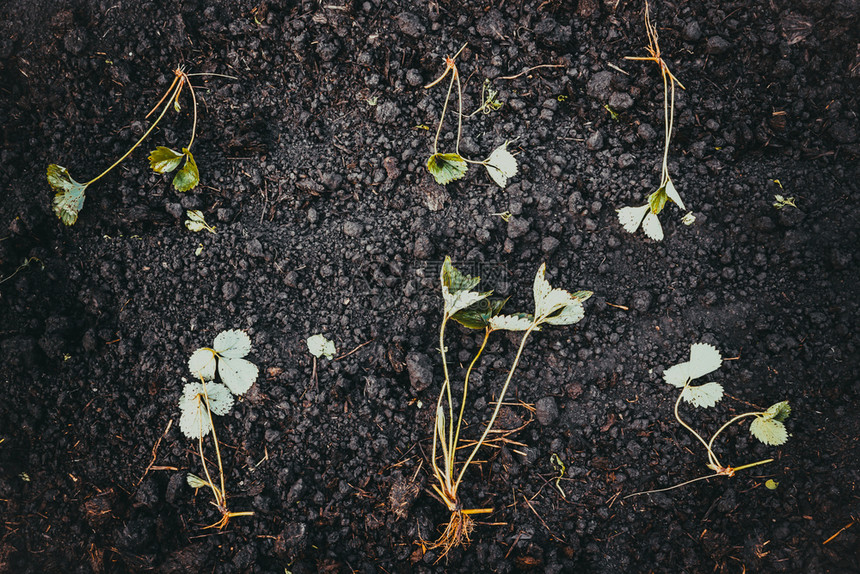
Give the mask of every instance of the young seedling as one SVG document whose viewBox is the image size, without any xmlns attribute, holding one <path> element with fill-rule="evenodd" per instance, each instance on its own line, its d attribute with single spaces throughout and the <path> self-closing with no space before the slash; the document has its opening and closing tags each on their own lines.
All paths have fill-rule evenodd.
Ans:
<svg viewBox="0 0 860 574">
<path fill-rule="evenodd" d="M 641 224 L 646 235 L 653 240 L 662 241 L 664 234 L 657 216 L 663 209 L 668 200 L 674 201 L 682 211 L 686 208 L 668 173 L 668 153 L 673 129 L 674 119 L 675 85 L 686 89 L 671 72 L 661 55 L 656 26 L 651 22 L 648 1 L 645 5 L 645 24 L 648 41 L 647 49 L 649 57 L 624 57 L 628 60 L 649 61 L 657 63 L 662 76 L 664 92 L 664 150 L 661 171 L 661 182 L 659 188 L 649 196 L 647 205 L 637 207 L 624 207 L 618 210 L 618 218 L 625 231 L 634 234 Z"/>
<path fill-rule="evenodd" d="M 157 118 L 134 145 L 123 155 L 99 175 L 85 183 L 80 183 L 73 179 L 66 168 L 55 164 L 49 164 L 47 171 L 47 179 L 52 188 L 57 192 L 53 200 L 53 210 L 65 225 L 74 225 L 85 202 L 85 194 L 87 187 L 99 180 L 125 160 L 152 132 L 171 107 L 178 113 L 181 109 L 179 98 L 183 88 L 187 85 L 191 95 L 193 116 L 191 137 L 188 144 L 179 152 L 160 145 L 149 155 L 150 167 L 157 173 L 170 173 L 185 162 L 173 179 L 173 185 L 177 191 L 184 192 L 194 188 L 199 182 L 199 170 L 190 149 L 195 140 L 197 119 L 197 100 L 190 78 L 196 76 L 214 76 L 235 79 L 231 76 L 207 73 L 187 73 L 179 66 L 174 72 L 174 80 L 161 99 L 145 117 L 149 118 L 163 103 L 163 107 Z"/>
<path fill-rule="evenodd" d="M 484 166 L 495 183 L 502 188 L 506 187 L 509 178 L 515 176 L 518 170 L 516 159 L 507 149 L 507 141 L 493 151 L 489 157 L 482 161 L 471 160 L 464 157 L 458 152 L 462 133 L 463 105 L 460 78 L 456 63 L 456 58 L 466 46 L 466 44 L 452 57 L 445 57 L 445 70 L 439 78 L 424 87 L 429 89 L 442 81 L 450 73 L 451 77 L 444 105 L 435 136 L 433 147 L 433 154 L 428 158 L 427 165 L 428 170 L 439 184 L 444 185 L 464 177 L 468 169 L 468 164 L 475 164 Z M 438 143 L 453 88 L 456 83 L 457 89 L 458 106 L 457 121 L 457 135 L 454 153 L 440 153 L 438 149 Z M 488 105 L 485 101 L 479 109 L 484 109 Z"/>
<path fill-rule="evenodd" d="M 323 334 L 316 334 L 307 339 L 306 343 L 310 352 L 313 356 L 313 367 L 311 379 L 315 387 L 318 381 L 317 376 L 317 359 L 325 355 L 328 360 L 332 360 L 336 352 L 334 341 L 328 340 Z"/>
<path fill-rule="evenodd" d="M 572 325 L 584 317 L 583 302 L 593 294 L 589 291 L 579 291 L 572 294 L 564 290 L 552 288 L 545 278 L 546 265 L 542 264 L 534 280 L 535 310 L 533 314 L 501 314 L 507 300 L 490 298 L 491 292 L 473 291 L 481 279 L 460 273 L 446 256 L 441 270 L 440 279 L 444 305 L 439 335 L 439 344 L 444 376 L 443 384 L 437 401 L 431 460 L 435 481 L 432 485 L 434 496 L 444 504 L 452 514 L 443 534 L 428 547 L 442 549 L 441 558 L 456 546 L 468 543 L 474 524 L 472 515 L 493 512 L 490 508 L 463 509 L 458 491 L 466 472 L 493 428 L 528 339 L 532 332 L 540 330 L 543 325 Z M 490 336 L 494 331 L 522 331 L 523 335 L 508 375 L 497 397 L 494 410 L 479 440 L 474 444 L 464 462 L 458 465 L 457 451 L 465 447 L 459 443 L 468 395 L 470 375 L 483 352 Z M 459 410 L 456 418 L 451 379 L 449 374 L 445 340 L 446 326 L 451 319 L 470 329 L 483 330 L 484 334 L 481 346 L 469 365 L 463 381 Z"/>
<path fill-rule="evenodd" d="M 482 102 L 480 106 L 467 117 L 470 118 L 480 113 L 487 115 L 501 108 L 504 103 L 498 100 L 498 90 L 494 89 L 489 79 L 485 79 L 482 87 L 481 100 Z"/>
<path fill-rule="evenodd" d="M 790 416 L 791 409 L 787 401 L 777 403 L 763 411 L 754 411 L 743 413 L 734 417 L 724 424 L 707 441 L 680 417 L 679 408 L 681 401 L 689 402 L 696 408 L 711 408 L 723 398 L 724 390 L 719 383 L 713 382 L 692 386 L 692 381 L 713 372 L 721 366 L 722 359 L 718 350 L 709 344 L 696 343 L 691 346 L 690 360 L 671 367 L 664 372 L 665 381 L 681 390 L 674 406 L 674 414 L 677 421 L 695 437 L 704 447 L 708 455 L 707 466 L 713 473 L 666 488 L 635 493 L 625 497 L 668 491 L 695 482 L 721 476 L 732 477 L 738 471 L 773 462 L 772 458 L 738 466 L 724 465 L 720 462 L 713 448 L 714 443 L 719 435 L 731 425 L 746 418 L 755 417 L 750 426 L 750 434 L 764 444 L 776 446 L 784 444 L 789 437 L 783 422 Z"/>
<path fill-rule="evenodd" d="M 251 351 L 251 342 L 247 334 L 239 330 L 222 331 L 214 340 L 213 347 L 198 348 L 191 356 L 188 365 L 191 373 L 201 381 L 186 383 L 179 404 L 181 413 L 180 429 L 187 438 L 198 440 L 199 454 L 206 479 L 189 473 L 187 477 L 188 484 L 195 489 L 207 487 L 211 489 L 215 500 L 212 504 L 221 512 L 221 519 L 205 528 L 224 528 L 232 517 L 253 516 L 254 512 L 232 512 L 228 510 L 223 467 L 218 440 L 211 414 L 226 415 L 234 404 L 234 395 L 240 396 L 248 391 L 258 376 L 258 368 L 244 357 Z M 210 432 L 212 436 L 221 486 L 216 486 L 208 467 L 203 448 L 203 440 Z M 222 382 L 214 382 L 216 371 Z"/>
</svg>

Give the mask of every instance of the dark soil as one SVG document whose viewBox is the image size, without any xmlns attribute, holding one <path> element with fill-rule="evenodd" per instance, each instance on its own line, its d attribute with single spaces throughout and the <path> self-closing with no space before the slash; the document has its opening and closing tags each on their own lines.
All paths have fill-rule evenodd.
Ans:
<svg viewBox="0 0 860 574">
<path fill-rule="evenodd" d="M 659 244 L 620 229 L 614 209 L 642 203 L 658 183 L 662 146 L 662 83 L 655 64 L 623 60 L 644 53 L 643 3 L 636 1 L 421 2 L 177 2 L 9 0 L 0 9 L 0 278 L 0 518 L 0 570 L 11 572 L 647 572 L 860 572 L 860 525 L 830 536 L 860 520 L 858 297 L 860 7 L 856 0 L 658 3 L 653 10 L 666 60 L 682 82 L 669 170 L 697 221 L 687 228 L 672 205 L 661 216 L 667 238 Z M 487 448 L 461 488 L 466 506 L 495 508 L 477 525 L 471 545 L 438 562 L 439 551 L 423 552 L 420 539 L 434 539 L 448 514 L 428 493 L 432 406 L 440 389 L 438 267 L 445 254 L 510 300 L 509 309 L 530 310 L 533 273 L 546 260 L 553 285 L 594 291 L 581 324 L 536 333 L 514 379 L 510 400 L 534 406 L 506 406 L 506 426 L 533 421 L 501 447 Z M 208 492 L 189 489 L 184 476 L 202 471 L 193 443 L 179 433 L 177 404 L 190 353 L 230 327 L 248 331 L 262 376 L 229 416 L 216 418 L 232 511 L 253 510 L 220 532 L 201 528 L 219 518 Z M 712 431 L 731 415 L 786 399 L 793 405 L 787 445 L 765 448 L 736 425 L 717 444 L 723 460 L 737 464 L 773 456 L 770 464 L 662 494 L 623 500 L 624 494 L 672 485 L 707 473 L 703 449 L 672 417 L 675 391 L 661 380 L 663 369 L 683 360 L 696 340 L 715 344 L 729 361 L 713 376 L 731 395 L 713 410 L 684 409 L 694 426 Z M 191 124 L 187 100 L 122 167 L 91 187 L 78 224 L 65 228 L 53 214 L 45 167 L 55 161 L 86 181 L 122 154 L 149 125 L 142 117 L 165 91 L 179 62 L 193 71 L 232 74 L 240 79 L 198 79 L 201 114 L 195 153 L 201 172 L 201 187 L 182 195 L 147 167 L 146 151 L 157 145 L 183 146 Z M 479 169 L 443 189 L 423 169 L 446 88 L 422 89 L 466 41 L 459 60 L 468 112 L 478 106 L 484 77 L 500 88 L 501 110 L 466 120 L 461 150 L 476 159 L 514 138 L 522 172 L 502 191 Z M 466 434 L 475 438 L 488 415 L 520 339 L 515 335 L 494 337 L 475 377 Z M 457 375 L 481 341 L 475 333 L 451 327 L 447 340 Z M 320 331 L 336 341 L 341 359 L 319 361 L 316 386 L 305 339 Z M 185 209 L 201 209 L 218 233 L 190 233 L 183 225 Z M 798 209 L 773 207 L 774 194 L 795 197 Z M 554 453 L 567 465 L 560 495 Z M 442 143 L 453 146 L 453 124 L 448 122 Z"/>
</svg>

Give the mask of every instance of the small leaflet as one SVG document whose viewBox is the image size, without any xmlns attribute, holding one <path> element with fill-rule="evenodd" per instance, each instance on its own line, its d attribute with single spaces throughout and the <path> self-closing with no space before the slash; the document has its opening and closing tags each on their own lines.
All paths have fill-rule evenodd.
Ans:
<svg viewBox="0 0 860 574">
<path fill-rule="evenodd" d="M 188 438 L 197 439 L 207 435 L 211 430 L 211 426 L 205 403 L 204 390 L 208 397 L 209 409 L 213 414 L 224 415 L 231 409 L 234 401 L 233 397 L 225 386 L 217 383 L 202 383 L 193 382 L 185 384 L 179 403 L 181 413 L 180 420 L 180 429 Z"/>
<path fill-rule="evenodd" d="M 446 154 L 437 154 L 431 155 L 427 162 L 427 168 L 438 184 L 445 185 L 463 177 L 468 169 L 468 165 L 459 154 L 452 153 Z"/>
<path fill-rule="evenodd" d="M 150 154 L 148 158 L 151 169 L 155 172 L 160 174 L 172 172 L 178 167 L 184 158 L 184 154 L 176 151 L 164 146 L 157 146 Z"/>
<path fill-rule="evenodd" d="M 689 382 L 712 372 L 720 367 L 722 360 L 719 351 L 711 345 L 702 343 L 691 344 L 690 360 L 686 362 L 675 365 L 665 370 L 664 375 L 664 379 L 667 383 L 680 388 L 684 387 Z"/>
<path fill-rule="evenodd" d="M 635 233 L 638 229 L 650 207 L 647 204 L 639 207 L 624 207 L 618 210 L 617 210 L 619 222 L 628 233 Z"/>
<path fill-rule="evenodd" d="M 768 445 L 777 446 L 785 443 L 788 438 L 788 434 L 783 423 L 773 419 L 766 419 L 758 416 L 750 425 L 750 433 L 761 442 Z"/>
<path fill-rule="evenodd" d="M 508 180 L 516 175 L 518 171 L 518 165 L 515 157 L 507 149 L 508 142 L 506 142 L 494 150 L 484 164 L 492 180 L 503 189 L 507 186 Z"/>
<path fill-rule="evenodd" d="M 682 210 L 687 210 L 671 179 L 668 179 L 665 186 L 665 191 L 668 198 L 674 202 Z"/>
<path fill-rule="evenodd" d="M 198 232 L 203 230 L 207 230 L 214 234 L 216 232 L 213 226 L 210 226 L 205 220 L 205 218 L 202 212 L 198 210 L 187 210 L 185 215 L 189 218 L 185 222 L 186 228 L 193 232 Z"/>
<path fill-rule="evenodd" d="M 323 334 L 318 334 L 312 336 L 307 339 L 306 343 L 311 354 L 318 358 L 324 355 L 328 360 L 332 360 L 336 352 L 334 341 L 328 340 Z"/>
<path fill-rule="evenodd" d="M 202 478 L 189 472 L 186 478 L 187 482 L 190 487 L 196 489 L 209 487 L 210 483 Z"/>
<path fill-rule="evenodd" d="M 214 379 L 216 370 L 216 356 L 214 350 L 210 348 L 199 348 L 191 356 L 188 363 L 188 367 L 192 374 L 204 380 L 210 380 Z"/>
<path fill-rule="evenodd" d="M 644 219 L 642 225 L 643 230 L 647 237 L 655 241 L 663 241 L 664 235 L 658 216 L 653 212 L 649 212 Z"/>
<path fill-rule="evenodd" d="M 713 406 L 722 399 L 724 392 L 723 387 L 719 384 L 715 382 L 711 382 L 698 386 L 687 386 L 682 392 L 681 398 L 698 408 L 709 408 Z"/>
<path fill-rule="evenodd" d="M 199 172 L 195 161 L 192 154 L 187 148 L 183 148 L 183 153 L 186 158 L 186 163 L 177 173 L 173 181 L 173 185 L 176 190 L 180 192 L 186 192 L 197 186 L 199 182 Z"/>
<path fill-rule="evenodd" d="M 775 481 L 772 479 L 768 479 L 765 483 L 766 488 L 770 490 L 776 490 L 779 484 L 779 482 Z"/>
<path fill-rule="evenodd" d="M 251 352 L 251 341 L 249 336 L 244 331 L 237 329 L 232 330 L 223 331 L 217 335 L 214 341 L 213 346 L 214 351 L 221 357 L 234 358 L 242 358 Z"/>
<path fill-rule="evenodd" d="M 66 168 L 55 164 L 50 164 L 47 169 L 47 179 L 52 188 L 57 192 L 53 199 L 53 210 L 65 225 L 70 226 L 76 222 L 78 215 L 84 204 L 87 184 L 79 183 L 72 178 Z"/>
<path fill-rule="evenodd" d="M 533 289 L 535 302 L 535 316 L 541 322 L 545 322 L 546 317 L 562 309 L 567 306 L 575 303 L 575 299 L 565 290 L 552 288 L 548 281 L 545 278 L 546 268 L 546 264 L 543 262 L 535 277 Z"/>
<path fill-rule="evenodd" d="M 522 314 L 520 315 L 496 315 L 489 320 L 489 325 L 492 330 L 525 331 L 534 324 L 534 318 L 530 315 Z"/>
</svg>

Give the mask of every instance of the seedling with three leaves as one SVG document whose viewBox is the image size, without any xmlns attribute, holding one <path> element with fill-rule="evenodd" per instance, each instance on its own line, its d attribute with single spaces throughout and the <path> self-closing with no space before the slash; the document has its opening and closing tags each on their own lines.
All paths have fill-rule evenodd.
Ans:
<svg viewBox="0 0 860 574">
<path fill-rule="evenodd" d="M 424 88 L 428 89 L 441 82 L 450 72 L 451 78 L 433 144 L 433 154 L 428 158 L 427 169 L 439 184 L 444 185 L 464 177 L 468 169 L 468 164 L 483 165 L 494 182 L 502 188 L 506 187 L 509 179 L 517 174 L 518 168 L 516 159 L 507 149 L 508 141 L 494 150 L 487 159 L 480 161 L 470 160 L 460 155 L 459 148 L 462 132 L 463 107 L 462 94 L 459 72 L 456 63 L 456 58 L 466 46 L 465 44 L 453 57 L 445 57 L 446 67 L 441 76 Z M 457 118 L 457 134 L 454 153 L 439 153 L 438 144 L 453 89 L 455 83 L 457 88 L 458 107 Z M 492 92 L 489 98 L 484 100 L 479 110 L 495 110 L 501 105 L 495 98 L 496 94 Z M 488 89 L 485 83 L 484 90 Z"/>
<path fill-rule="evenodd" d="M 65 225 L 73 225 L 77 220 L 79 213 L 83 207 L 87 187 L 96 182 L 120 164 L 149 136 L 171 107 L 178 113 L 181 109 L 179 98 L 184 87 L 188 87 L 192 103 L 192 130 L 189 142 L 180 152 L 164 146 L 158 146 L 149 154 L 150 167 L 157 173 L 169 173 L 182 166 L 174 176 L 173 185 L 176 190 L 182 192 L 189 191 L 199 184 L 199 170 L 190 149 L 195 141 L 197 118 L 197 101 L 193 86 L 190 78 L 196 76 L 215 76 L 236 79 L 231 76 L 209 73 L 187 73 L 179 66 L 174 72 L 174 79 L 170 86 L 159 101 L 147 115 L 147 118 L 163 105 L 160 113 L 154 122 L 128 151 L 96 177 L 84 183 L 80 183 L 73 179 L 66 168 L 55 164 L 49 164 L 47 171 L 47 179 L 52 188 L 57 192 L 53 200 L 53 210 Z"/>
<path fill-rule="evenodd" d="M 212 415 L 227 415 L 234 403 L 234 396 L 241 396 L 249 390 L 258 376 L 258 368 L 245 358 L 251 350 L 251 341 L 247 334 L 239 329 L 220 332 L 212 346 L 198 349 L 191 355 L 188 365 L 191 372 L 200 381 L 186 383 L 179 401 L 180 412 L 180 429 L 186 437 L 197 440 L 205 478 L 188 473 L 187 483 L 194 488 L 210 488 L 215 500 L 211 503 L 221 512 L 221 519 L 205 528 L 224 528 L 232 517 L 251 516 L 254 512 L 232 512 L 228 509 L 222 460 Z M 211 432 L 218 469 L 219 485 L 215 484 L 204 454 L 203 440 Z M 216 371 L 221 381 L 215 383 Z"/>
<path fill-rule="evenodd" d="M 441 269 L 440 278 L 444 305 L 439 335 L 439 344 L 444 376 L 443 384 L 437 401 L 431 461 L 435 480 L 432 486 L 434 496 L 444 504 L 452 514 L 443 534 L 428 547 L 442 549 L 442 557 L 456 546 L 468 543 L 474 524 L 472 515 L 493 512 L 488 508 L 464 509 L 459 496 L 458 491 L 467 470 L 492 430 L 530 334 L 546 325 L 561 326 L 575 324 L 584 317 L 583 303 L 593 294 L 589 291 L 569 292 L 551 287 L 545 277 L 546 265 L 542 264 L 535 277 L 534 286 L 535 311 L 531 313 L 502 314 L 507 299 L 491 298 L 492 292 L 474 291 L 481 279 L 460 273 L 447 256 Z M 490 335 L 496 331 L 518 331 L 524 333 L 507 377 L 496 399 L 494 410 L 481 436 L 471 449 L 464 462 L 458 464 L 457 452 L 465 447 L 461 442 L 461 432 L 468 395 L 470 377 L 487 344 Z M 483 330 L 483 338 L 480 348 L 469 365 L 463 381 L 459 409 L 456 418 L 451 378 L 449 373 L 445 340 L 446 327 L 451 319 L 469 329 Z"/>
<path fill-rule="evenodd" d="M 649 6 L 646 0 L 645 7 L 645 22 L 649 57 L 624 57 L 628 60 L 649 61 L 657 63 L 662 76 L 664 92 L 664 150 L 661 171 L 661 180 L 659 188 L 650 195 L 646 204 L 638 207 L 624 207 L 618 210 L 618 219 L 626 232 L 635 233 L 641 224 L 646 235 L 653 240 L 660 241 L 665 237 L 658 216 L 670 199 L 682 210 L 687 210 L 669 175 L 668 168 L 668 154 L 674 121 L 675 86 L 685 89 L 678 79 L 672 74 L 661 55 L 656 26 L 651 22 Z M 683 222 L 689 225 L 695 220 L 688 217 Z"/>
<path fill-rule="evenodd" d="M 742 413 L 732 418 L 724 424 L 707 440 L 682 419 L 679 412 L 679 406 L 682 401 L 687 402 L 698 408 L 711 408 L 722 399 L 724 392 L 722 385 L 713 381 L 698 385 L 692 385 L 693 381 L 718 369 L 721 365 L 723 360 L 716 348 L 703 342 L 691 345 L 690 360 L 673 366 L 664 372 L 664 378 L 667 383 L 681 390 L 675 403 L 674 414 L 679 423 L 692 434 L 704 447 L 708 455 L 707 466 L 713 473 L 666 488 L 634 493 L 624 498 L 640 495 L 668 491 L 698 481 L 721 476 L 732 477 L 738 471 L 773 462 L 772 458 L 745 464 L 735 467 L 722 464 L 716 454 L 713 447 L 718 436 L 730 426 L 746 418 L 754 417 L 749 429 L 751 435 L 766 445 L 778 446 L 784 444 L 789 436 L 784 424 L 791 412 L 789 403 L 785 401 L 775 403 L 767 409 Z"/>
</svg>

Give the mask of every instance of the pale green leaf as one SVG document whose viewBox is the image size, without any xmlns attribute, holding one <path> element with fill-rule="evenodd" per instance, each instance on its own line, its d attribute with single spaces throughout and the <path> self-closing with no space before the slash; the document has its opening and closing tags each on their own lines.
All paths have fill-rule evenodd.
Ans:
<svg viewBox="0 0 860 574">
<path fill-rule="evenodd" d="M 516 159 L 507 149 L 508 142 L 506 142 L 494 150 L 484 164 L 490 176 L 497 185 L 504 189 L 507 185 L 508 179 L 515 176 L 518 171 L 518 167 Z"/>
<path fill-rule="evenodd" d="M 198 439 L 208 434 L 211 430 L 211 426 L 208 414 L 205 407 L 203 396 L 203 383 L 187 383 L 183 389 L 183 393 L 179 401 L 179 407 L 181 412 L 180 419 L 180 430 L 187 437 L 191 439 Z"/>
<path fill-rule="evenodd" d="M 180 165 L 184 157 L 184 154 L 163 146 L 158 146 L 150 154 L 148 158 L 151 169 L 155 172 L 160 174 L 172 172 Z"/>
<path fill-rule="evenodd" d="M 232 358 L 221 356 L 218 362 L 218 373 L 223 383 L 229 388 L 231 392 L 237 395 L 241 395 L 248 391 L 258 377 L 258 370 L 257 366 L 247 360 L 240 358 Z"/>
<path fill-rule="evenodd" d="M 688 381 L 696 379 L 712 372 L 720 367 L 722 360 L 719 351 L 711 345 L 700 343 L 691 345 L 689 361 L 672 366 L 664 371 L 664 379 L 667 383 L 677 387 L 684 387 Z"/>
<path fill-rule="evenodd" d="M 194 376 L 206 380 L 210 380 L 214 379 L 216 370 L 216 357 L 214 351 L 209 348 L 199 348 L 191 356 L 188 363 L 189 369 Z"/>
<path fill-rule="evenodd" d="M 440 271 L 440 281 L 443 286 L 447 286 L 452 293 L 463 290 L 467 291 L 472 289 L 477 286 L 480 281 L 480 277 L 473 277 L 460 272 L 457 268 L 453 266 L 450 256 L 446 256 Z"/>
<path fill-rule="evenodd" d="M 690 403 L 694 406 L 700 408 L 708 408 L 713 407 L 716 403 L 720 401 L 723 396 L 723 387 L 719 384 L 715 382 L 711 382 L 698 386 L 688 386 L 683 390 L 681 395 L 682 399 Z"/>
<path fill-rule="evenodd" d="M 234 403 L 234 398 L 230 391 L 224 384 L 210 382 L 206 384 L 206 391 L 208 398 L 210 410 L 214 414 L 221 416 L 226 415 L 231 409 Z"/>
<path fill-rule="evenodd" d="M 442 290 L 444 305 L 444 312 L 446 316 L 450 317 L 462 310 L 467 308 L 482 300 L 487 298 L 492 292 L 457 291 L 453 292 L 449 291 L 448 287 L 443 285 Z"/>
<path fill-rule="evenodd" d="M 655 241 L 662 241 L 664 234 L 658 216 L 652 212 L 648 212 L 643 221 L 642 226 L 643 230 L 647 237 Z"/>
<path fill-rule="evenodd" d="M 242 358 L 251 352 L 251 341 L 249 336 L 244 331 L 237 329 L 230 330 L 223 331 L 217 335 L 214 341 L 213 346 L 214 351 L 221 357 L 234 358 Z"/>
<path fill-rule="evenodd" d="M 635 233 L 641 224 L 643 219 L 650 209 L 647 204 L 639 207 L 624 207 L 618 210 L 617 211 L 619 222 L 627 233 Z"/>
<path fill-rule="evenodd" d="M 330 360 L 334 357 L 336 350 L 334 342 L 327 339 L 323 334 L 317 334 L 308 338 L 306 342 L 309 350 L 311 354 L 318 358 L 324 355 Z"/>
<path fill-rule="evenodd" d="M 758 417 L 750 424 L 750 431 L 753 436 L 763 443 L 769 445 L 777 446 L 785 443 L 788 438 L 788 434 L 783 423 L 776 420 Z"/>
<path fill-rule="evenodd" d="M 190 190 L 197 186 L 199 182 L 199 172 L 195 161 L 192 154 L 187 148 L 183 148 L 183 153 L 186 158 L 186 163 L 177 173 L 173 181 L 173 185 L 176 190 L 180 192 L 185 192 Z"/>
<path fill-rule="evenodd" d="M 454 153 L 442 154 L 438 154 L 431 155 L 427 162 L 427 168 L 438 184 L 445 185 L 463 177 L 468 169 L 468 165 L 459 154 Z"/>
<path fill-rule="evenodd" d="M 527 314 L 516 314 L 514 315 L 498 315 L 490 318 L 489 325 L 492 330 L 525 331 L 534 324 L 534 316 Z"/>
<path fill-rule="evenodd" d="M 779 484 L 779 482 L 775 481 L 772 479 L 768 479 L 765 484 L 766 488 L 770 490 L 776 490 Z"/>
<path fill-rule="evenodd" d="M 73 225 L 76 221 L 85 201 L 85 192 L 87 185 L 75 181 L 64 167 L 54 164 L 50 164 L 47 169 L 47 179 L 52 188 L 57 192 L 53 199 L 53 210 L 65 225 Z"/>
<path fill-rule="evenodd" d="M 673 201 L 682 210 L 687 210 L 671 179 L 666 182 L 665 188 L 665 192 L 669 200 Z"/>
<path fill-rule="evenodd" d="M 575 299 L 565 290 L 552 288 L 545 278 L 546 268 L 546 264 L 543 263 L 536 274 L 534 282 L 533 290 L 535 302 L 535 316 L 539 322 L 544 322 L 546 317 L 565 307 L 574 303 Z"/>
<path fill-rule="evenodd" d="M 546 318 L 543 322 L 551 325 L 560 326 L 570 325 L 579 322 L 584 316 L 584 309 L 582 303 L 576 299 L 574 302 L 562 308 L 561 311 L 551 316 Z"/>
</svg>

